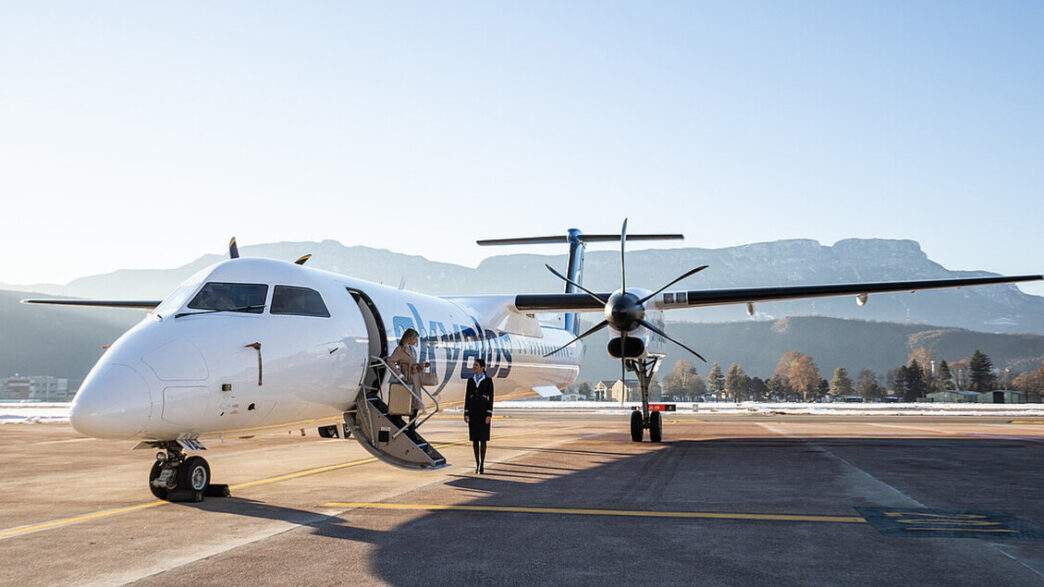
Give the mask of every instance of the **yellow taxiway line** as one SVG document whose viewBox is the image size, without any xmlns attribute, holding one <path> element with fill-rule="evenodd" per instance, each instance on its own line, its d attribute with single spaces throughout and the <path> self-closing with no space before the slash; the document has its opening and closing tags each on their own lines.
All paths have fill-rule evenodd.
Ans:
<svg viewBox="0 0 1044 587">
<path fill-rule="evenodd" d="M 320 505 L 324 507 L 390 510 L 429 511 L 460 511 L 516 513 L 641 517 L 669 518 L 710 519 L 776 521 L 848 523 L 868 523 L 862 516 L 841 516 L 790 514 L 765 514 L 714 512 L 692 512 L 602 509 L 499 506 L 382 503 L 354 502 L 332 502 Z"/>
<path fill-rule="evenodd" d="M 130 506 L 106 510 L 34 524 L 21 526 L 0 530 L 0 540 L 36 532 L 58 528 L 74 524 L 152 508 L 169 505 L 173 502 L 158 500 Z M 372 457 L 343 463 L 315 468 L 229 486 L 229 490 L 236 490 L 275 483 L 371 463 L 379 461 L 376 457 Z M 539 430 L 494 436 L 490 439 L 496 439 L 545 432 L 547 430 Z M 434 448 L 445 448 L 469 443 L 468 439 L 459 441 L 437 444 Z"/>
<path fill-rule="evenodd" d="M 170 503 L 165 501 L 155 501 L 131 506 L 101 511 L 83 515 L 30 525 L 12 528 L 0 531 L 0 539 L 59 527 L 100 518 L 166 505 Z"/>
</svg>

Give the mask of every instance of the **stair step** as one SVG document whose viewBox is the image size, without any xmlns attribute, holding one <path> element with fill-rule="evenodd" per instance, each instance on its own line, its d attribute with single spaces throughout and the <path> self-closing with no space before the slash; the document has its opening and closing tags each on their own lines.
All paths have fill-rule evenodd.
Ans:
<svg viewBox="0 0 1044 587">
<path fill-rule="evenodd" d="M 404 418 L 387 414 L 387 404 L 378 397 L 370 397 L 362 390 L 356 404 L 356 412 L 345 412 L 345 421 L 355 438 L 370 452 L 385 462 L 405 468 L 424 469 L 438 468 L 446 465 L 446 459 L 414 429 L 405 429 L 400 435 L 392 437 L 396 430 L 402 430 L 406 423 Z"/>
</svg>

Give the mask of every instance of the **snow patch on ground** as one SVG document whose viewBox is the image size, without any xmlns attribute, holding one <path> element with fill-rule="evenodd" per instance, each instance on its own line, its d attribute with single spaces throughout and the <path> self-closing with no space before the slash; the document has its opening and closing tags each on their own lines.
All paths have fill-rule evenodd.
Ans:
<svg viewBox="0 0 1044 587">
<path fill-rule="evenodd" d="M 750 402 L 733 403 L 721 402 L 676 402 L 677 414 L 768 414 L 856 416 L 875 415 L 906 415 L 917 416 L 936 415 L 1037 417 L 1044 418 L 1044 404 L 917 403 L 902 404 L 888 403 L 784 403 Z M 35 402 L 7 403 L 0 402 L 0 424 L 55 423 L 69 423 L 69 403 L 39 403 Z M 497 409 L 518 409 L 563 410 L 605 414 L 626 413 L 639 406 L 638 402 L 627 403 L 582 401 L 536 401 L 502 401 L 495 404 Z"/>
<path fill-rule="evenodd" d="M 0 402 L 0 424 L 53 423 L 69 423 L 69 409 L 70 403 L 19 402 Z"/>
<path fill-rule="evenodd" d="M 675 402 L 677 413 L 732 414 L 855 415 L 943 415 L 1044 417 L 1044 404 L 993 404 L 959 403 L 795 403 L 744 402 L 737 403 L 718 402 Z M 496 407 L 507 409 L 553 409 L 576 410 L 598 413 L 614 413 L 627 412 L 640 405 L 639 401 L 626 403 L 581 401 L 570 402 L 554 401 L 506 401 L 496 403 Z"/>
</svg>

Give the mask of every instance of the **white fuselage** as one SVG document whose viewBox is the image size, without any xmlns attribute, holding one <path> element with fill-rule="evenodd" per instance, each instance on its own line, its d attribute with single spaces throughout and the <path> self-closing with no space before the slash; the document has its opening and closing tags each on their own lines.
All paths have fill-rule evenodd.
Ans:
<svg viewBox="0 0 1044 587">
<path fill-rule="evenodd" d="M 193 276 L 142 321 L 118 339 L 92 369 L 73 402 L 70 419 L 75 429 L 90 436 L 121 439 L 170 440 L 224 435 L 249 436 L 266 429 L 299 428 L 338 421 L 353 405 L 368 376 L 371 357 L 389 355 L 407 327 L 419 331 L 421 341 L 415 348 L 418 361 L 434 364 L 439 384 L 426 386 L 443 408 L 461 405 L 472 359 L 483 356 L 499 399 L 533 394 L 534 388 L 564 388 L 576 379 L 584 346 L 578 342 L 549 357 L 542 356 L 573 338 L 572 333 L 511 312 L 509 296 L 434 297 L 395 289 L 281 261 L 243 258 L 222 262 Z M 249 284 L 266 287 L 264 309 L 255 313 L 240 311 L 204 312 L 192 307 L 205 284 Z M 275 300 L 277 289 L 318 292 L 329 317 L 297 313 L 292 306 Z"/>
</svg>

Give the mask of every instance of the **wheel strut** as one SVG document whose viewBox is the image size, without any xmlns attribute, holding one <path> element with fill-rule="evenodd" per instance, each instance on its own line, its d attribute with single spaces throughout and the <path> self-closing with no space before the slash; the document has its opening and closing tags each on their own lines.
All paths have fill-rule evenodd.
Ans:
<svg viewBox="0 0 1044 587">
<path fill-rule="evenodd" d="M 632 441 L 641 442 L 643 434 L 643 430 L 648 429 L 650 433 L 650 442 L 660 442 L 662 437 L 662 418 L 659 412 L 650 413 L 649 404 L 650 387 L 661 357 L 653 356 L 647 358 L 627 359 L 625 365 L 627 370 L 635 372 L 637 376 L 641 398 L 641 409 L 633 411 L 631 415 L 631 435 Z"/>
<path fill-rule="evenodd" d="M 204 496 L 221 497 L 230 497 L 228 486 L 223 484 L 212 484 L 209 465 L 204 458 L 197 456 L 186 457 L 182 444 L 176 441 L 157 441 L 148 444 L 161 450 L 157 455 L 149 475 L 149 488 L 154 496 L 162 500 L 184 502 L 198 502 L 203 500 Z"/>
</svg>

